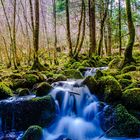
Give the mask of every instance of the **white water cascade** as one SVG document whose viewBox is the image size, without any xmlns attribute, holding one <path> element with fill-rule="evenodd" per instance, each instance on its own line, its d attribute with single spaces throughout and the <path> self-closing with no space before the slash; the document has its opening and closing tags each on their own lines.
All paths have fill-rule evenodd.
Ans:
<svg viewBox="0 0 140 140">
<path fill-rule="evenodd" d="M 56 104 L 57 112 L 58 116 L 57 119 L 53 125 L 49 128 L 44 130 L 44 140 L 61 140 L 65 139 L 76 140 L 87 140 L 96 139 L 103 134 L 103 132 L 100 127 L 98 116 L 98 101 L 96 97 L 90 94 L 89 89 L 85 86 L 80 86 L 77 81 L 67 81 L 63 82 L 53 83 L 54 89 L 50 94 L 52 95 L 55 100 Z"/>
</svg>

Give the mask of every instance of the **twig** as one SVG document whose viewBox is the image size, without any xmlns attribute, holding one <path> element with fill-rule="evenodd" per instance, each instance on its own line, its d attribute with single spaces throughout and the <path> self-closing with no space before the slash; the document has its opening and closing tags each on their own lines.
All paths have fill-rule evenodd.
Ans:
<svg viewBox="0 0 140 140">
<path fill-rule="evenodd" d="M 101 139 L 103 137 L 111 131 L 114 127 L 113 125 L 111 128 L 110 128 L 105 132 L 98 137 L 97 140 Z"/>
</svg>

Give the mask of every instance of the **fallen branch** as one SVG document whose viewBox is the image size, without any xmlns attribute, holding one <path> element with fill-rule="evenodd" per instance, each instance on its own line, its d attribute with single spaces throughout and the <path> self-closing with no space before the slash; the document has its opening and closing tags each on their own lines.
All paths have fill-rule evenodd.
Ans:
<svg viewBox="0 0 140 140">
<path fill-rule="evenodd" d="M 67 91 L 71 94 L 79 95 L 80 97 L 80 94 L 76 92 L 71 91 Z"/>
<path fill-rule="evenodd" d="M 113 125 L 111 128 L 110 128 L 105 132 L 97 138 L 97 140 L 101 139 L 103 137 L 111 131 L 114 127 Z"/>
</svg>

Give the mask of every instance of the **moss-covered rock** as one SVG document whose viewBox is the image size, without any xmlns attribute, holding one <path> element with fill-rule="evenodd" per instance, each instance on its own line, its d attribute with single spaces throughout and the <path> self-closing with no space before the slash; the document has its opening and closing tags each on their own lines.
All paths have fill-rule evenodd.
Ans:
<svg viewBox="0 0 140 140">
<path fill-rule="evenodd" d="M 140 136 L 140 130 L 139 132 L 140 126 L 140 121 L 130 114 L 128 112 L 125 107 L 120 104 L 115 107 L 116 108 L 108 107 L 106 108 L 101 115 L 101 125 L 104 131 L 106 131 L 110 129 L 111 128 L 112 128 L 107 135 L 114 137 L 136 137 Z"/>
<path fill-rule="evenodd" d="M 58 74 L 54 76 L 54 80 L 55 82 L 62 81 L 66 81 L 67 79 L 68 78 L 64 75 L 62 74 Z"/>
<path fill-rule="evenodd" d="M 131 80 L 125 79 L 120 79 L 118 80 L 122 88 L 123 89 L 124 89 L 129 86 L 132 82 Z"/>
<path fill-rule="evenodd" d="M 38 84 L 36 88 L 35 87 L 35 92 L 37 96 L 44 96 L 48 94 L 52 89 L 52 87 L 49 83 L 45 82 L 41 82 L 43 83 Z"/>
<path fill-rule="evenodd" d="M 119 80 L 119 79 L 123 79 L 132 80 L 132 78 L 130 74 L 128 73 L 125 74 L 117 75 L 114 77 Z"/>
<path fill-rule="evenodd" d="M 94 77 L 90 76 L 89 76 L 85 78 L 82 83 L 83 84 L 87 86 L 92 94 L 96 93 L 97 89 L 97 82 Z"/>
<path fill-rule="evenodd" d="M 32 86 L 38 82 L 39 82 L 39 77 L 37 75 L 33 74 L 25 74 L 24 77 L 28 83 L 29 86 Z"/>
<path fill-rule="evenodd" d="M 74 79 L 82 79 L 83 77 L 80 71 L 73 69 L 69 69 L 62 72 L 62 74 L 64 74 L 67 78 Z"/>
<path fill-rule="evenodd" d="M 20 73 L 14 73 L 9 76 L 11 79 L 22 79 L 22 77 Z"/>
<path fill-rule="evenodd" d="M 20 96 L 25 96 L 30 95 L 30 92 L 28 88 L 18 88 L 16 91 L 17 95 Z"/>
<path fill-rule="evenodd" d="M 132 71 L 136 71 L 137 67 L 136 69 L 136 66 L 132 65 L 128 66 L 127 66 L 123 68 L 121 72 L 124 73 L 126 73 Z"/>
<path fill-rule="evenodd" d="M 119 83 L 114 77 L 110 76 L 105 76 L 101 77 L 98 81 L 98 94 L 96 94 L 100 97 L 98 98 L 104 99 L 102 100 L 110 103 L 116 102 L 119 100 L 120 100 L 122 94 L 121 89 L 121 87 Z"/>
<path fill-rule="evenodd" d="M 6 99 L 6 98 L 14 96 L 13 95 L 13 93 L 11 89 L 2 82 L 0 82 L 0 100 L 2 99 Z"/>
<path fill-rule="evenodd" d="M 15 90 L 19 88 L 23 88 L 30 87 L 30 85 L 28 85 L 28 83 L 26 79 L 13 79 L 12 81 L 13 85 L 12 83 L 12 89 Z"/>
<path fill-rule="evenodd" d="M 22 140 L 42 140 L 43 136 L 43 132 L 41 127 L 36 125 L 32 126 L 30 126 L 25 132 L 22 138 Z"/>
<path fill-rule="evenodd" d="M 134 82 L 130 84 L 130 85 L 125 88 L 126 89 L 136 88 L 140 88 L 140 81 L 134 81 Z"/>
<path fill-rule="evenodd" d="M 97 70 L 95 76 L 94 76 L 96 80 L 100 79 L 103 75 L 104 77 L 104 74 L 101 70 Z"/>
<path fill-rule="evenodd" d="M 109 65 L 108 65 L 111 70 L 113 68 L 118 69 L 119 68 L 122 60 L 121 57 L 116 57 L 111 61 L 110 61 Z"/>
<path fill-rule="evenodd" d="M 121 74 L 121 72 L 117 69 L 108 69 L 104 71 L 105 76 L 106 75 L 115 76 Z"/>
<path fill-rule="evenodd" d="M 18 131 L 22 131 L 26 130 L 29 126 L 33 125 L 37 125 L 36 124 L 42 127 L 47 127 L 54 119 L 56 114 L 55 113 L 55 104 L 54 100 L 51 96 L 37 97 L 33 96 L 30 96 L 26 97 L 22 97 L 22 101 L 21 98 L 16 98 L 16 99 L 9 102 L 5 101 L 1 101 L 0 103 L 1 119 L 2 121 L 1 126 L 5 131 L 13 129 L 12 127 L 11 129 L 13 122 L 13 114 L 14 116 L 14 129 Z M 5 126 L 5 121 L 6 123 L 6 129 Z"/>
<path fill-rule="evenodd" d="M 122 99 L 124 104 L 129 108 L 135 109 L 139 109 L 140 107 L 140 88 L 131 88 L 133 89 L 128 89 L 123 92 L 123 94 Z"/>
</svg>

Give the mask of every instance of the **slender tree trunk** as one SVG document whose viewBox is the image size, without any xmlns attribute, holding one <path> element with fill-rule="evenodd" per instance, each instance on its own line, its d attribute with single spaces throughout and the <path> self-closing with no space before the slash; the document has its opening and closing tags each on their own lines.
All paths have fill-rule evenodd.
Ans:
<svg viewBox="0 0 140 140">
<path fill-rule="evenodd" d="M 13 40 L 12 44 L 13 48 L 13 60 L 14 68 L 17 69 L 17 54 L 16 41 L 16 14 L 17 2 L 18 1 L 14 0 L 14 11 L 13 20 L 14 18 L 13 27 Z"/>
<path fill-rule="evenodd" d="M 121 0 L 119 0 L 119 53 L 121 57 L 122 49 L 122 38 L 121 35 L 122 37 L 122 33 L 121 29 L 122 31 L 121 22 Z"/>
<path fill-rule="evenodd" d="M 57 25 L 56 20 L 56 0 L 53 0 L 53 13 L 54 27 L 54 64 L 58 64 L 57 57 L 57 32 L 56 23 Z"/>
<path fill-rule="evenodd" d="M 111 55 L 112 41 L 112 9 L 113 1 L 111 0 L 110 3 L 111 8 L 109 12 L 108 21 L 108 42 L 107 55 L 110 56 Z"/>
<path fill-rule="evenodd" d="M 88 0 L 88 2 L 89 6 L 88 4 L 89 10 L 89 29 L 90 37 L 89 35 L 90 39 L 90 43 L 89 56 L 92 56 L 93 53 L 96 53 L 96 27 L 95 12 L 95 0 Z"/>
<path fill-rule="evenodd" d="M 132 54 L 133 47 L 135 39 L 135 30 L 132 18 L 131 5 L 131 4 L 130 0 L 125 0 L 126 2 L 126 8 L 127 18 L 128 24 L 129 34 L 129 38 L 126 50 L 125 49 L 124 61 L 124 65 L 128 63 L 134 62 L 134 60 Z"/>
<path fill-rule="evenodd" d="M 72 45 L 71 36 L 70 25 L 70 21 L 69 8 L 69 0 L 66 0 L 66 5 L 65 3 L 66 7 L 66 26 L 67 36 L 67 40 L 69 48 L 69 56 L 72 57 L 73 55 Z"/>
<path fill-rule="evenodd" d="M 103 35 L 104 31 L 104 26 L 108 13 L 109 0 L 107 0 L 107 2 L 104 10 L 103 15 L 101 18 L 100 29 L 100 36 L 98 48 L 98 55 L 100 56 L 101 55 L 101 51 L 103 46 L 103 39 L 104 33 Z"/>
</svg>

